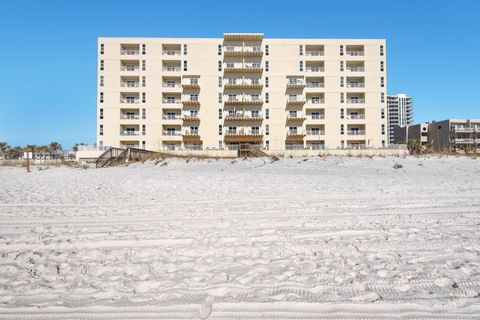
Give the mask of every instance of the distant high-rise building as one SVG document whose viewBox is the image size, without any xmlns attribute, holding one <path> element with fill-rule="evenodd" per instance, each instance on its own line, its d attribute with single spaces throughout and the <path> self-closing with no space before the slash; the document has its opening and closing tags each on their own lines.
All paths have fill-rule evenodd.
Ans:
<svg viewBox="0 0 480 320">
<path fill-rule="evenodd" d="M 403 127 L 409 125 L 413 123 L 413 103 L 412 98 L 404 94 L 398 94 L 396 95 L 388 95 L 387 100 L 388 116 L 389 138 L 389 143 L 394 143 L 394 131 L 396 127 Z"/>
</svg>

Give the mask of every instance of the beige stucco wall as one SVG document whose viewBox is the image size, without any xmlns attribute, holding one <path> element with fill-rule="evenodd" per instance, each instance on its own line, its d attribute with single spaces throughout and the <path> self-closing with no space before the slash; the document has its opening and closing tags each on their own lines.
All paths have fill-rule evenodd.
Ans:
<svg viewBox="0 0 480 320">
<path fill-rule="evenodd" d="M 310 141 L 321 142 L 326 149 L 340 148 L 342 139 L 345 147 L 351 140 L 356 140 L 370 147 L 381 147 L 383 142 L 388 143 L 386 99 L 386 45 L 384 39 L 273 39 L 265 38 L 260 41 L 230 41 L 223 38 L 198 39 L 188 38 L 98 38 L 98 62 L 104 61 L 104 71 L 98 70 L 97 123 L 97 144 L 118 147 L 127 142 L 141 146 L 144 140 L 146 149 L 159 150 L 167 144 L 176 143 L 181 146 L 201 141 L 204 148 L 219 148 L 219 140 L 223 144 L 242 139 L 237 137 L 230 141 L 224 134 L 219 135 L 219 125 L 226 127 L 230 124 L 238 127 L 259 125 L 261 136 L 255 139 L 265 146 L 268 140 L 270 149 L 284 149 L 287 138 L 287 130 L 292 125 L 299 125 L 301 132 L 314 127 L 326 130 L 323 136 L 308 136 L 295 138 L 305 146 Z M 224 102 L 228 93 L 260 94 L 265 103 L 257 108 L 264 116 L 267 108 L 271 117 L 260 121 L 246 121 L 226 122 L 224 113 L 221 120 L 218 115 L 220 109 L 226 109 Z M 189 138 L 182 136 L 163 136 L 162 129 L 167 125 L 174 125 L 178 128 L 188 127 L 193 123 L 179 119 L 173 120 L 163 119 L 165 110 L 174 110 L 179 113 L 190 108 L 198 108 L 200 120 L 198 124 L 200 138 Z M 263 84 L 268 76 L 269 87 L 257 89 L 227 89 L 218 85 L 220 76 L 225 83 L 225 77 L 243 77 L 258 76 Z M 264 54 L 259 57 L 225 57 L 224 50 L 227 45 L 260 45 Z M 225 73 L 225 62 L 238 62 L 241 58 L 246 62 L 260 62 L 264 70 L 260 73 Z M 287 77 L 323 77 L 325 86 L 321 88 L 287 89 Z M 199 78 L 200 89 L 164 88 L 162 77 L 180 77 L 184 81 L 191 76 Z M 180 96 L 198 92 L 200 105 L 165 104 L 162 99 L 167 92 Z M 308 103 L 297 106 L 286 106 L 288 93 L 323 97 L 324 103 L 316 105 Z M 304 114 L 319 109 L 324 113 L 326 119 L 310 119 L 287 122 L 288 111 L 295 109 Z M 340 79 L 343 75 L 347 83 L 347 77 L 363 78 L 366 87 L 360 88 L 340 87 Z M 365 97 L 365 103 L 358 104 L 340 103 L 340 92 L 346 95 L 353 92 Z M 340 71 L 340 61 L 344 61 L 344 69 L 350 63 L 364 63 L 364 72 Z M 121 86 L 121 77 L 139 77 L 139 87 L 127 88 Z M 139 97 L 139 103 L 131 104 L 120 103 L 121 93 L 132 93 Z M 120 119 L 121 109 L 136 109 L 140 119 Z M 349 136 L 346 131 L 350 125 L 361 125 L 365 130 L 365 135 Z M 306 56 L 307 46 L 323 46 L 324 56 Z M 140 66 L 138 71 L 121 71 L 121 61 L 134 61 Z M 134 55 L 121 55 L 121 47 L 128 44 L 138 46 L 139 53 Z M 351 107 L 365 113 L 365 119 L 347 119 L 347 111 Z M 139 132 L 139 136 L 120 136 L 120 127 L 133 126 Z M 362 46 L 364 56 L 350 56 L 346 54 L 347 46 Z M 164 46 L 179 45 L 181 55 L 169 56 L 164 54 Z M 181 65 L 181 71 L 163 71 L 163 64 L 172 63 Z M 324 71 L 308 72 L 305 67 L 315 63 L 324 65 Z M 251 109 L 255 107 L 238 105 L 237 109 Z M 340 108 L 345 111 L 345 119 L 340 119 Z M 340 134 L 340 124 L 345 126 L 345 135 Z M 304 62 L 304 71 L 299 71 L 300 60 Z M 183 71 L 183 61 L 187 61 L 188 71 Z M 299 45 L 303 45 L 303 56 L 299 55 Z M 380 77 L 384 77 L 385 85 L 380 87 Z M 146 110 L 146 119 L 141 118 L 142 109 Z M 344 46 L 344 55 L 340 56 L 340 45 Z M 146 103 L 142 103 L 142 93 L 146 93 Z M 219 104 L 218 97 L 221 92 L 224 101 Z M 141 54 L 143 43 L 146 47 L 146 54 Z M 222 54 L 218 55 L 218 45 L 222 45 Z M 218 61 L 222 62 L 222 71 L 218 71 Z M 384 62 L 384 71 L 380 71 L 380 61 Z M 269 93 L 269 103 L 265 102 L 265 93 Z M 142 135 L 142 125 L 146 125 L 146 134 Z M 382 123 L 385 127 L 385 134 L 380 133 Z M 380 45 L 384 48 L 384 55 L 380 56 Z M 146 86 L 142 87 L 142 77 L 146 78 Z M 104 86 L 100 87 L 100 77 L 103 77 Z M 380 100 L 382 92 L 385 96 L 385 103 Z M 142 59 L 147 65 L 142 72 Z M 104 45 L 104 53 L 100 54 L 100 46 Z M 100 92 L 104 97 L 104 102 L 100 103 Z M 100 119 L 100 109 L 103 109 L 103 119 Z M 103 124 L 103 136 L 98 130 Z M 266 135 L 266 125 L 269 125 L 269 135 Z M 182 51 L 187 44 L 187 55 Z M 269 70 L 264 69 L 268 60 Z M 269 54 L 264 53 L 267 45 Z M 380 117 L 384 108 L 384 118 Z M 247 142 L 253 139 L 245 138 Z"/>
</svg>

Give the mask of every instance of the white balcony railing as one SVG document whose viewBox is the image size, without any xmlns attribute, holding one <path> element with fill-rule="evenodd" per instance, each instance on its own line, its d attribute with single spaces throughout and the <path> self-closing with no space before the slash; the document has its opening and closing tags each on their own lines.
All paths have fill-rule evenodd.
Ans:
<svg viewBox="0 0 480 320">
<path fill-rule="evenodd" d="M 125 119 L 134 120 L 139 119 L 139 115 L 137 114 L 121 114 L 120 117 L 121 119 Z"/>
<path fill-rule="evenodd" d="M 164 114 L 163 117 L 163 119 L 170 120 L 174 120 L 181 119 L 181 118 L 180 114 Z"/>
<path fill-rule="evenodd" d="M 365 130 L 347 130 L 347 135 L 365 135 Z"/>
<path fill-rule="evenodd" d="M 288 85 L 292 85 L 297 86 L 303 85 L 305 84 L 303 80 L 301 79 L 289 79 L 288 84 Z"/>
<path fill-rule="evenodd" d="M 172 56 L 179 56 L 181 55 L 181 51 L 179 50 L 163 50 L 163 55 Z"/>
<path fill-rule="evenodd" d="M 346 69 L 347 71 L 356 72 L 361 72 L 365 71 L 365 68 L 360 66 L 347 66 Z"/>
<path fill-rule="evenodd" d="M 130 104 L 137 104 L 141 101 L 137 98 L 132 99 L 130 98 L 121 98 L 121 103 Z"/>
<path fill-rule="evenodd" d="M 308 50 L 310 51 L 306 51 L 306 56 L 324 56 L 324 52 L 323 51 L 315 50 Z"/>
<path fill-rule="evenodd" d="M 180 104 L 181 102 L 181 100 L 179 99 L 163 99 L 163 101 L 162 99 L 163 103 L 170 104 Z"/>
<path fill-rule="evenodd" d="M 325 131 L 323 130 L 307 130 L 307 135 L 311 135 L 315 136 L 320 135 L 325 135 Z"/>
<path fill-rule="evenodd" d="M 354 119 L 352 120 L 361 119 L 365 119 L 365 115 L 363 114 L 349 114 L 348 116 L 347 114 L 347 119 Z"/>
<path fill-rule="evenodd" d="M 324 71 L 324 67 L 316 66 L 314 67 L 306 67 L 306 71 L 309 72 L 322 72 Z"/>
<path fill-rule="evenodd" d="M 324 87 L 324 83 L 318 82 L 307 82 L 306 87 L 309 88 L 322 88 Z"/>
<path fill-rule="evenodd" d="M 303 135 L 306 133 L 303 130 L 299 129 L 289 129 L 287 132 L 288 135 Z"/>
<path fill-rule="evenodd" d="M 310 104 L 323 104 L 325 100 L 323 99 L 309 99 L 306 101 Z"/>
<path fill-rule="evenodd" d="M 121 52 L 122 55 L 137 55 L 139 54 L 139 50 L 133 49 L 122 49 Z"/>
<path fill-rule="evenodd" d="M 123 136 L 138 136 L 140 135 L 140 131 L 134 130 L 127 130 L 121 129 L 120 131 L 120 135 Z"/>
<path fill-rule="evenodd" d="M 122 83 L 121 81 L 121 86 L 124 87 L 139 87 L 139 82 L 137 81 L 123 81 Z"/>
<path fill-rule="evenodd" d="M 163 130 L 162 135 L 165 136 L 181 136 L 182 134 L 183 133 L 179 130 L 174 130 L 176 131 L 170 130 Z"/>
<path fill-rule="evenodd" d="M 325 119 L 325 115 L 323 114 L 312 114 L 308 116 L 308 119 L 315 120 L 323 120 Z"/>
<path fill-rule="evenodd" d="M 181 87 L 181 86 L 180 82 L 164 82 L 163 85 L 163 87 L 168 88 L 177 88 Z"/>
<path fill-rule="evenodd" d="M 361 88 L 365 87 L 365 84 L 363 83 L 349 82 L 351 83 L 347 83 L 347 87 L 350 88 Z"/>
<path fill-rule="evenodd" d="M 260 129 L 255 129 L 247 127 L 240 127 L 242 128 L 230 129 L 226 129 L 225 132 L 226 135 L 260 135 L 262 134 Z"/>
<path fill-rule="evenodd" d="M 121 68 L 122 71 L 137 71 L 139 70 L 139 66 L 137 65 L 123 65 Z"/>
<path fill-rule="evenodd" d="M 179 66 L 164 66 L 163 69 L 163 71 L 173 72 L 177 72 L 181 71 L 181 67 Z"/>
<path fill-rule="evenodd" d="M 182 133 L 184 135 L 197 135 L 199 134 L 199 130 L 197 129 L 184 129 Z"/>
<path fill-rule="evenodd" d="M 347 144 L 347 149 L 366 149 L 366 145 L 364 144 Z"/>
<path fill-rule="evenodd" d="M 349 56 L 364 56 L 364 52 L 363 51 L 355 50 L 350 50 L 345 52 Z"/>
<path fill-rule="evenodd" d="M 365 99 L 360 99 L 362 98 L 357 99 L 353 99 L 349 98 L 351 99 L 347 99 L 347 103 L 352 104 L 361 104 L 365 103 Z"/>
<path fill-rule="evenodd" d="M 245 118 L 258 119 L 262 118 L 262 114 L 261 112 L 257 112 L 239 111 L 228 111 L 226 115 L 226 117 L 235 118 Z"/>
<path fill-rule="evenodd" d="M 290 103 L 303 103 L 305 102 L 305 98 L 303 96 L 299 95 L 295 96 L 288 96 L 287 98 L 287 102 Z"/>
</svg>

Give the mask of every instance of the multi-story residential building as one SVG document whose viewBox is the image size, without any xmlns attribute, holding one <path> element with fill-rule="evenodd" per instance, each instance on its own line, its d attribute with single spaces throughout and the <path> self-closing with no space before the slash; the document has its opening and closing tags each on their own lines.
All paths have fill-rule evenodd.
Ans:
<svg viewBox="0 0 480 320">
<path fill-rule="evenodd" d="M 263 34 L 226 33 L 223 38 L 194 39 L 190 38 L 98 38 L 98 87 L 97 142 L 99 146 L 133 146 L 151 150 L 184 148 L 189 149 L 233 149 L 242 143 L 254 144 L 268 149 L 322 148 L 380 148 L 388 145 L 386 98 L 386 47 L 384 39 L 265 39 Z"/>
<path fill-rule="evenodd" d="M 396 127 L 402 127 L 407 126 L 413 123 L 413 103 L 412 98 L 404 94 L 399 94 L 395 95 L 388 95 L 387 97 L 388 119 L 389 143 L 394 143 L 394 131 Z"/>
<path fill-rule="evenodd" d="M 422 145 L 429 144 L 437 151 L 448 149 L 451 151 L 465 150 L 464 151 L 479 149 L 480 145 L 480 119 L 450 119 L 441 121 L 435 121 L 431 123 L 421 124 L 403 127 L 399 127 L 395 129 L 395 143 L 406 143 L 410 140 L 417 140 L 422 142 Z"/>
</svg>

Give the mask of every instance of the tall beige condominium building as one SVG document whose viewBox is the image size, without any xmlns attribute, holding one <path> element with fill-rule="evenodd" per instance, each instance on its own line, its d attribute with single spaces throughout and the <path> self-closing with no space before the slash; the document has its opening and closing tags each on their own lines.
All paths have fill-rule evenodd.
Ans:
<svg viewBox="0 0 480 320">
<path fill-rule="evenodd" d="M 97 145 L 102 146 L 132 146 L 151 150 L 170 149 L 236 149 L 240 143 L 248 143 L 271 149 L 295 149 L 299 148 L 320 149 L 383 147 L 388 144 L 386 100 L 386 47 L 384 39 L 265 39 L 263 34 L 227 33 L 221 38 L 98 38 L 98 80 Z"/>
</svg>

